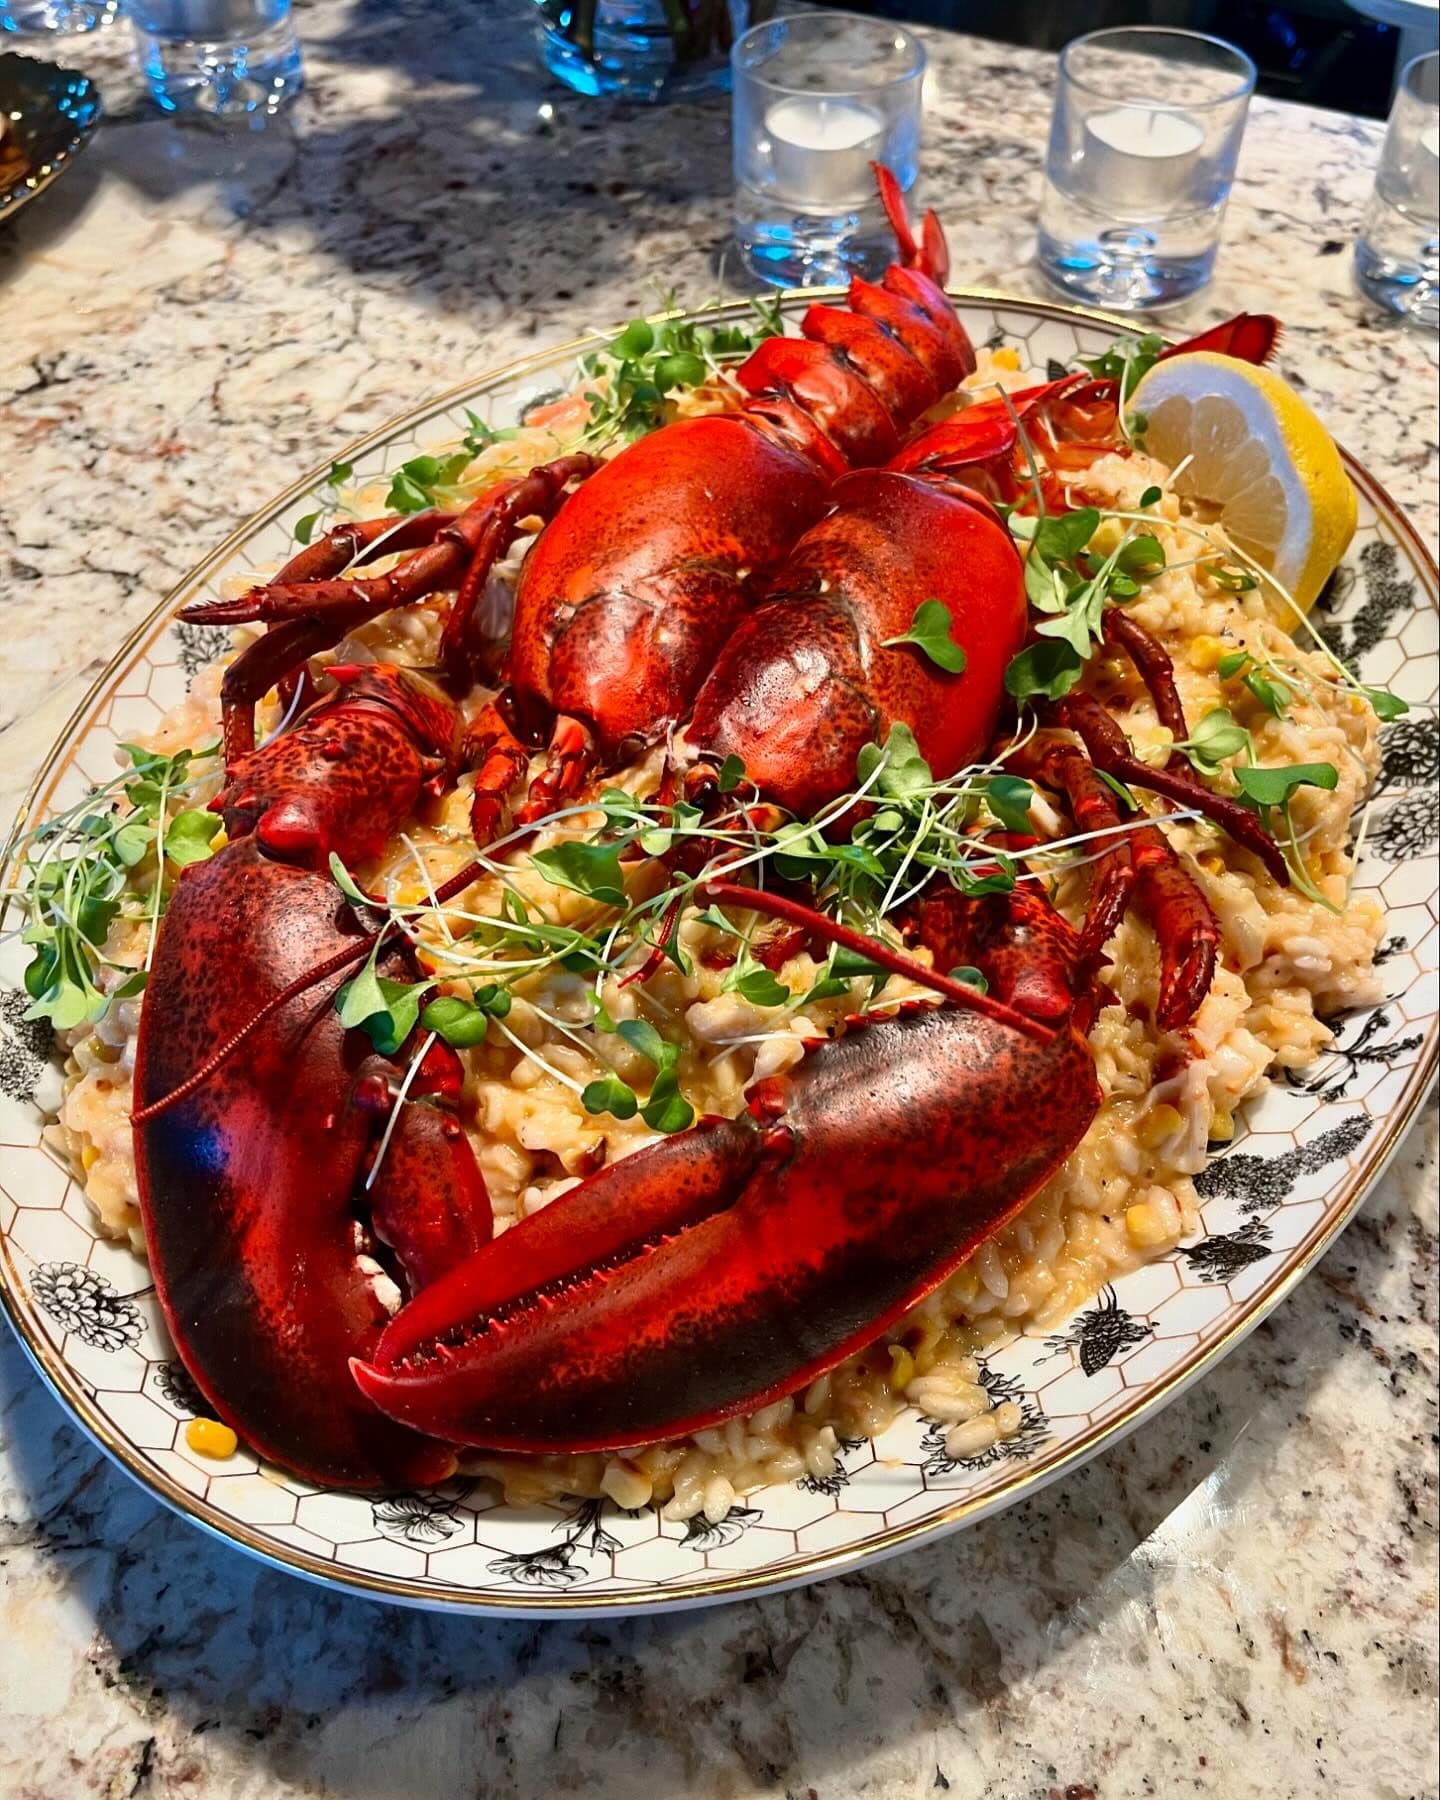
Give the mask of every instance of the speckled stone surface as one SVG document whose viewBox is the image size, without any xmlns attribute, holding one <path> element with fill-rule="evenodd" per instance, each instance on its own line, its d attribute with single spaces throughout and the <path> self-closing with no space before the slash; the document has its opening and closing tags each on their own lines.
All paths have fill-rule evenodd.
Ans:
<svg viewBox="0 0 1440 1800">
<path fill-rule="evenodd" d="M 430 1618 L 331 1595 L 255 1566 L 158 1509 L 69 1426 L 8 1338 L 0 1342 L 0 1795 L 50 1800 L 98 1796 L 649 1796 L 995 1796 L 999 1800 L 1112 1800 L 1143 1795 L 1428 1797 L 1435 1794 L 1436 1139 L 1433 1108 L 1355 1225 L 1277 1315 L 1157 1422 L 1029 1505 L 871 1571 L 787 1596 L 661 1621 L 561 1627 Z M 120 32 L 41 46 L 98 76 L 110 119 L 88 154 L 0 238 L 0 608 L 0 797 L 8 805 L 92 675 L 169 584 L 301 467 L 467 372 L 649 307 L 659 285 L 699 300 L 724 281 L 729 129 L 723 101 L 653 113 L 576 101 L 538 76 L 519 0 L 329 0 L 300 9 L 310 89 L 290 115 L 263 132 L 212 133 L 160 120 L 139 96 Z M 1217 284 L 1178 321 L 1197 326 L 1245 307 L 1284 315 L 1286 369 L 1435 541 L 1435 346 L 1371 317 L 1350 289 L 1349 249 L 1378 153 L 1375 125 L 1261 102 L 1252 114 Z M 958 37 L 936 39 L 923 192 L 950 225 L 958 278 L 1034 292 L 1029 249 L 1053 68 L 1050 59 Z"/>
</svg>

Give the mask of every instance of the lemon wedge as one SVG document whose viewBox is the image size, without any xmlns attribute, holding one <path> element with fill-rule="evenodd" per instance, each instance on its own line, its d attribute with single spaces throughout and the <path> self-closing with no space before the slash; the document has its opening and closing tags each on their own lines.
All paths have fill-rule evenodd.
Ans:
<svg viewBox="0 0 1440 1800">
<path fill-rule="evenodd" d="M 1307 613 L 1348 546 L 1356 525 L 1357 498 L 1326 428 L 1290 385 L 1272 371 L 1218 353 L 1196 352 L 1157 363 L 1138 384 L 1130 405 L 1147 420 L 1143 448 L 1173 468 L 1191 459 L 1175 483 L 1176 491 L 1212 511 L 1234 544 L 1275 576 Z M 1273 616 L 1288 627 L 1296 622 L 1280 595 L 1266 588 Z"/>
</svg>

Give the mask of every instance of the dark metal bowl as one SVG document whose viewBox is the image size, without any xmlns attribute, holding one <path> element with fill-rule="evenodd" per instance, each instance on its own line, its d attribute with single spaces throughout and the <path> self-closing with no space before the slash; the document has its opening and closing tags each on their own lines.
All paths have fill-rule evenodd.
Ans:
<svg viewBox="0 0 1440 1800">
<path fill-rule="evenodd" d="M 0 114 L 8 128 L 0 142 L 0 217 L 1 221 L 53 182 L 85 145 L 101 115 L 101 100 L 93 83 L 84 74 L 38 59 L 10 53 L 0 55 Z"/>
</svg>

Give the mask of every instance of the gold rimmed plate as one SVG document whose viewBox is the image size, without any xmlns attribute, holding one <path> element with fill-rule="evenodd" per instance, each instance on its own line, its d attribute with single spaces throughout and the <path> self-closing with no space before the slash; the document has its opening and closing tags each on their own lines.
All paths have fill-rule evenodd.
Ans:
<svg viewBox="0 0 1440 1800">
<path fill-rule="evenodd" d="M 0 140 L 0 221 L 7 217 L 48 187 L 83 149 L 101 117 L 101 100 L 93 83 L 81 72 L 9 51 L 0 55 L 0 120 L 5 128 Z"/>
<path fill-rule="evenodd" d="M 189 1389 L 163 1329 L 145 1261 L 97 1237 L 83 1194 L 42 1144 L 44 1065 L 20 1022 L 20 945 L 0 950 L 0 1087 L 0 1298 L 38 1370 L 96 1442 L 161 1500 L 238 1548 L 313 1579 L 424 1608 L 504 1614 L 598 1614 L 668 1610 L 804 1583 L 886 1556 L 1020 1500 L 1142 1424 L 1223 1356 L 1281 1300 L 1340 1231 L 1397 1148 L 1435 1070 L 1437 1040 L 1436 713 L 1440 628 L 1434 561 L 1378 481 L 1347 455 L 1361 505 L 1357 537 L 1322 603 L 1324 626 L 1343 656 L 1410 703 L 1412 713 L 1384 728 L 1384 768 L 1356 881 L 1387 905 L 1386 1000 L 1368 1016 L 1343 1021 L 1336 1049 L 1292 1085 L 1274 1084 L 1243 1115 L 1241 1132 L 1200 1178 L 1203 1232 L 1168 1256 L 1121 1278 L 1046 1343 L 1024 1339 L 984 1359 L 986 1387 L 1021 1407 L 1017 1436 L 959 1462 L 946 1454 L 942 1428 L 910 1412 L 874 1442 L 845 1448 L 837 1475 L 745 1495 L 723 1521 L 676 1523 L 590 1501 L 512 1509 L 483 1481 L 390 1498 L 318 1491 L 243 1451 L 219 1464 L 186 1448 Z M 118 652 L 40 769 L 25 815 L 31 825 L 75 802 L 114 770 L 114 750 L 180 701 L 197 668 L 225 651 L 229 634 L 174 623 L 176 608 L 290 552 L 296 519 L 314 510 L 329 460 L 235 532 L 166 599 Z M 586 342 L 563 345 L 468 382 L 338 452 L 367 482 L 464 431 L 467 407 L 496 427 L 516 422 L 528 401 L 570 383 Z M 1104 350 L 1127 323 L 1057 304 L 961 289 L 956 304 L 974 340 L 1016 342 L 1036 371 Z M 712 321 L 746 316 L 738 303 L 705 314 Z M 793 322 L 813 294 L 785 299 Z"/>
</svg>

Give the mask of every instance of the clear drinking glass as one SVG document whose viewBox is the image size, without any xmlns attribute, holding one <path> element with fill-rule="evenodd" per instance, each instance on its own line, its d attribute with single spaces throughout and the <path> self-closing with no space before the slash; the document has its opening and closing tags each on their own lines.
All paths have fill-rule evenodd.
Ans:
<svg viewBox="0 0 1440 1800">
<path fill-rule="evenodd" d="M 1073 41 L 1062 52 L 1042 198 L 1037 259 L 1045 277 L 1068 294 L 1117 310 L 1155 309 L 1185 300 L 1209 280 L 1257 72 L 1245 53 L 1213 37 L 1182 30 L 1126 27 L 1099 31 Z"/>
<path fill-rule="evenodd" d="M 0 30 L 21 34 L 88 32 L 112 20 L 119 10 L 120 0 L 0 0 Z"/>
<path fill-rule="evenodd" d="M 892 23 L 836 12 L 816 12 L 778 18 L 754 26 L 736 41 L 732 54 L 733 92 L 734 221 L 736 242 L 749 269 L 765 281 L 784 286 L 846 283 L 854 273 L 875 274 L 893 257 L 893 240 L 877 196 L 871 161 L 889 165 L 904 190 L 911 188 L 918 172 L 925 52 L 915 36 Z"/>
<path fill-rule="evenodd" d="M 1403 70 L 1390 117 L 1375 186 L 1355 247 L 1355 273 L 1360 288 L 1378 304 L 1431 331 L 1440 323 L 1440 53 L 1432 52 L 1412 60 Z"/>
<path fill-rule="evenodd" d="M 300 48 L 292 22 L 290 0 L 127 0 L 127 10 L 133 22 L 140 65 L 155 100 L 166 111 L 219 115 L 273 113 L 299 91 L 303 80 Z"/>
</svg>

